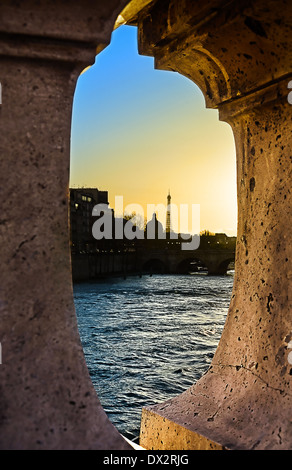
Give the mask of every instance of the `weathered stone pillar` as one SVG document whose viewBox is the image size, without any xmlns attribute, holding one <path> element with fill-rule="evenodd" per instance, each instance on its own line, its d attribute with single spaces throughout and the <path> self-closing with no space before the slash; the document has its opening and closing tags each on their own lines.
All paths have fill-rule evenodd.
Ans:
<svg viewBox="0 0 292 470">
<path fill-rule="evenodd" d="M 103 47 L 109 41 L 115 18 L 126 2 L 114 0 L 106 2 L 74 1 L 67 4 L 61 1 L 51 2 L 47 0 L 19 2 L 3 0 L 0 7 L 1 26 L 0 51 L 0 79 L 2 86 L 2 104 L 0 108 L 0 148 L 1 152 L 0 187 L 1 210 L 0 217 L 1 254 L 0 295 L 0 339 L 2 350 L 0 397 L 0 449 L 126 449 L 128 445 L 109 421 L 98 400 L 87 370 L 79 338 L 73 302 L 69 245 L 68 216 L 68 191 L 72 102 L 77 78 L 84 67 L 93 63 L 97 46 Z"/>
<path fill-rule="evenodd" d="M 196 82 L 204 92 L 207 106 L 219 109 L 220 119 L 228 122 L 233 128 L 237 152 L 238 210 L 238 234 L 235 281 L 231 303 L 224 331 L 210 368 L 198 382 L 181 395 L 166 402 L 143 410 L 141 428 L 141 446 L 157 449 L 202 449 L 213 448 L 244 449 L 292 449 L 291 391 L 292 365 L 288 355 L 292 348 L 291 281 L 291 247 L 290 236 L 291 214 L 291 125 L 292 107 L 288 102 L 288 83 L 291 79 L 291 2 L 274 1 L 236 2 L 194 2 L 182 0 L 169 2 L 163 6 L 159 4 L 139 22 L 140 52 L 155 56 L 157 67 L 181 72 Z"/>
</svg>

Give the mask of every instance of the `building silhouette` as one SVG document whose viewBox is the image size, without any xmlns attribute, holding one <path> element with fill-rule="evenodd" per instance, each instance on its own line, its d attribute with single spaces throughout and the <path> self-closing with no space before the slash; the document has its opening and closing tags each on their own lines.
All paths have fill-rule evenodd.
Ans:
<svg viewBox="0 0 292 470">
<path fill-rule="evenodd" d="M 163 232 L 163 227 L 161 223 L 157 218 L 157 217 L 156 213 L 154 213 L 151 220 L 146 224 L 145 234 L 146 238 L 146 240 L 155 240 L 162 239 L 166 236 L 163 236 L 164 230 Z"/>
<path fill-rule="evenodd" d="M 109 205 L 108 198 L 108 191 L 101 191 L 96 188 L 70 188 L 70 241 L 72 253 L 86 253 L 92 251 L 95 245 L 95 241 L 92 235 L 92 228 L 94 220 L 92 213 L 93 207 L 98 204 L 104 204 Z"/>
</svg>

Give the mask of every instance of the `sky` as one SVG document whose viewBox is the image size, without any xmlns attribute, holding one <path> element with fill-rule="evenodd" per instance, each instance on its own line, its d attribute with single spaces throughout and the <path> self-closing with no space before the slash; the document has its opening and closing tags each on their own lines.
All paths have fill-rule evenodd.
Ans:
<svg viewBox="0 0 292 470">
<path fill-rule="evenodd" d="M 237 219 L 235 146 L 231 128 L 228 124 L 218 120 L 218 110 L 206 109 L 204 97 L 199 88 L 189 79 L 175 72 L 154 70 L 154 58 L 138 55 L 136 27 L 122 26 L 112 33 L 111 44 L 96 57 L 95 64 L 80 75 L 76 87 L 73 106 L 71 144 L 70 187 L 94 187 L 108 192 L 110 207 L 118 211 L 115 206 L 116 196 L 122 196 L 125 212 L 130 213 L 135 209 L 146 217 L 150 204 L 167 204 L 167 196 L 170 189 L 172 204 L 176 205 L 179 215 L 181 203 L 189 208 L 189 227 L 182 226 L 182 222 L 176 222 L 181 232 L 191 231 L 191 205 L 200 205 L 200 230 L 208 230 L 212 232 L 223 232 L 230 236 L 236 235 Z"/>
</svg>

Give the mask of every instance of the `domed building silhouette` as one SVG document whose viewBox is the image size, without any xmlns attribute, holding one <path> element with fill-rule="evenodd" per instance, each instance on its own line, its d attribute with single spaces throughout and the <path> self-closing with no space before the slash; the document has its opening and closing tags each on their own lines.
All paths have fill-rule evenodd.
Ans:
<svg viewBox="0 0 292 470">
<path fill-rule="evenodd" d="M 163 225 L 158 221 L 156 213 L 153 213 L 152 219 L 146 224 L 146 238 L 149 239 L 155 240 L 160 239 L 164 239 L 165 237 L 165 233 L 163 229 Z"/>
</svg>

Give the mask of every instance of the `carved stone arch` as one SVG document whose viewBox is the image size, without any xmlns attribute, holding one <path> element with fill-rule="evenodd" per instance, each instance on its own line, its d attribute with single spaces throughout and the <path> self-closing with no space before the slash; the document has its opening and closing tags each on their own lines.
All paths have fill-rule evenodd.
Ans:
<svg viewBox="0 0 292 470">
<path fill-rule="evenodd" d="M 177 54 L 169 60 L 168 54 L 162 51 L 155 58 L 155 68 L 163 70 L 175 71 L 187 77 L 197 85 L 203 93 L 207 108 L 214 108 L 221 101 L 223 97 L 227 100 L 231 98 L 230 80 L 227 72 L 223 65 L 212 53 L 201 46 L 197 45 L 189 50 L 180 44 L 181 50 L 178 50 Z"/>
<path fill-rule="evenodd" d="M 219 118 L 232 125 L 237 155 L 238 226 L 235 275 L 232 299 L 223 333 L 210 368 L 206 374 L 187 391 L 163 404 L 146 408 L 143 413 L 141 432 L 142 445 L 152 448 L 183 448 L 188 440 L 190 449 L 215 448 L 244 449 L 273 449 L 290 448 L 292 440 L 291 426 L 286 418 L 292 394 L 287 348 L 291 348 L 291 306 L 287 296 L 290 273 L 287 262 L 291 257 L 291 246 L 287 242 L 289 231 L 284 215 L 289 212 L 287 174 L 291 175 L 291 141 L 287 123 L 291 121 L 291 107 L 288 102 L 287 86 L 292 77 L 291 54 L 292 4 L 285 1 L 266 0 L 230 2 L 220 1 L 209 2 L 181 0 L 177 2 L 170 0 L 155 3 L 149 11 L 138 19 L 140 53 L 153 56 L 157 68 L 179 71 L 199 85 L 205 96 L 207 106 L 219 109 Z M 288 314 L 290 319 L 290 326 L 286 323 Z M 178 443 L 178 426 L 181 439 Z"/>
<path fill-rule="evenodd" d="M 149 448 L 184 449 L 188 448 L 291 449 L 291 340 L 291 303 L 288 295 L 291 277 L 290 208 L 291 154 L 291 108 L 287 87 L 292 78 L 291 57 L 292 2 L 285 0 L 152 0 L 133 0 L 139 6 L 126 19 L 128 23 L 139 25 L 139 51 L 157 58 L 157 65 L 180 70 L 201 85 L 209 106 L 218 107 L 221 118 L 233 126 L 237 150 L 239 216 L 235 286 L 224 332 L 209 371 L 199 382 L 180 396 L 145 411 L 142 424 L 142 442 Z M 129 447 L 106 417 L 89 378 L 78 334 L 73 301 L 68 236 L 67 188 L 69 176 L 71 113 L 75 81 L 81 70 L 94 61 L 96 51 L 108 44 L 116 16 L 128 2 L 121 0 L 75 0 L 71 2 L 45 0 L 20 2 L 2 0 L 0 4 L 1 29 L 0 78 L 2 89 L 0 154 L 1 234 L 1 350 L 0 449 L 124 449 Z M 203 70 L 201 75 L 195 66 L 196 59 Z"/>
</svg>

